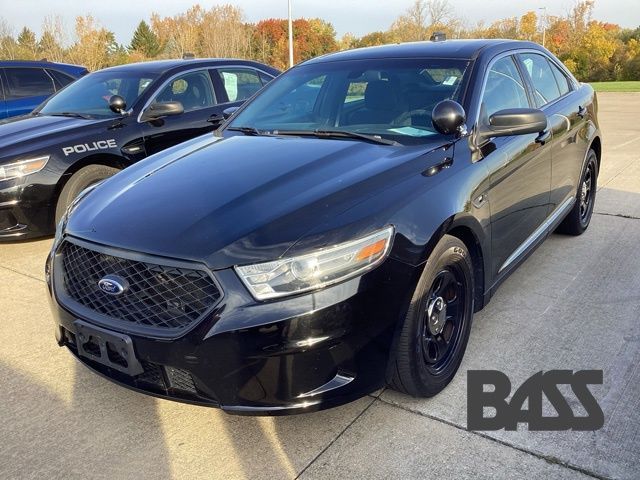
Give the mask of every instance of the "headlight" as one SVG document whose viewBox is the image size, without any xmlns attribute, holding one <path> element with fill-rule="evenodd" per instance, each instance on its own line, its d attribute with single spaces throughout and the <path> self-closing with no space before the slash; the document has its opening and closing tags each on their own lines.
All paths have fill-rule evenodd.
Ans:
<svg viewBox="0 0 640 480">
<path fill-rule="evenodd" d="M 313 253 L 259 264 L 235 267 L 236 271 L 245 285 L 256 299 L 262 300 L 290 295 L 324 287 L 362 274 L 374 268 L 384 261 L 390 249 L 394 228 L 390 226 L 365 237 L 328 248 L 319 250 Z"/>
<path fill-rule="evenodd" d="M 8 164 L 0 167 L 0 181 L 10 179 L 23 177 L 40 171 L 45 167 L 50 157 L 49 155 L 45 155 L 37 157 L 23 160 Z"/>
</svg>

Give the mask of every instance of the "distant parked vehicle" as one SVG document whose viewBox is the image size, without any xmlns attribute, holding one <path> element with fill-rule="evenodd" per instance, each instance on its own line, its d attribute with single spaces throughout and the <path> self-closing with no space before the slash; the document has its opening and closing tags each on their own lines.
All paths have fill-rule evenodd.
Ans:
<svg viewBox="0 0 640 480">
<path fill-rule="evenodd" d="M 33 110 L 51 95 L 89 72 L 85 67 L 74 65 L 44 61 L 0 61 L 0 119 L 26 114 Z"/>
<path fill-rule="evenodd" d="M 167 148 L 213 131 L 223 123 L 226 110 L 240 105 L 281 72 L 270 67 L 253 61 L 229 59 L 199 59 L 195 60 L 169 60 L 122 65 L 90 73 L 51 97 L 29 114 L 0 122 L 0 241 L 32 238 L 54 233 L 56 223 L 78 193 L 142 159 Z"/>
</svg>

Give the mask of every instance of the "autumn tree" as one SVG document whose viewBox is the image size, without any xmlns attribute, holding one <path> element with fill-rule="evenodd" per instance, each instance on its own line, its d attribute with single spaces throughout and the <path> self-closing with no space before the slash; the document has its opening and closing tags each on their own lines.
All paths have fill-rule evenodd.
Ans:
<svg viewBox="0 0 640 480">
<path fill-rule="evenodd" d="M 523 15 L 520 19 L 518 29 L 518 38 L 524 40 L 532 41 L 536 41 L 537 37 L 537 32 L 538 18 L 535 12 L 529 11 Z"/>
<path fill-rule="evenodd" d="M 62 19 L 60 16 L 47 16 L 43 22 L 42 27 L 42 34 L 38 43 L 39 54 L 50 61 L 56 62 L 60 62 L 64 61 L 66 53 L 64 49 L 64 31 Z"/>
<path fill-rule="evenodd" d="M 119 50 L 113 33 L 98 24 L 90 14 L 86 16 L 80 16 L 76 18 L 75 31 L 76 40 L 69 50 L 69 59 L 74 63 L 83 65 L 92 72 L 110 65 L 113 56 Z"/>
<path fill-rule="evenodd" d="M 151 19 L 151 28 L 157 37 L 164 56 L 171 58 L 181 58 L 187 53 L 197 53 L 201 40 L 201 33 L 202 21 L 205 11 L 200 5 L 195 5 L 183 13 L 170 17 L 161 17 L 157 14 L 152 14 Z"/>
<path fill-rule="evenodd" d="M 244 14 L 240 8 L 230 5 L 218 5 L 205 12 L 202 17 L 202 21 L 199 39 L 199 45 L 195 53 L 204 57 L 214 57 L 231 58 L 246 57 L 250 54 L 251 28 L 244 21 Z"/>
<path fill-rule="evenodd" d="M 253 30 L 252 41 L 252 52 L 254 57 L 260 61 L 271 64 L 277 68 L 284 69 L 288 68 L 288 25 L 286 19 L 269 19 L 258 22 Z M 338 50 L 338 44 L 335 38 L 335 31 L 332 25 L 320 19 L 295 19 L 293 23 L 294 57 L 294 63 Z"/>
<path fill-rule="evenodd" d="M 13 34 L 13 30 L 9 24 L 4 18 L 0 17 L 0 59 L 13 60 L 17 58 L 18 54 L 18 46 Z"/>
<path fill-rule="evenodd" d="M 392 24 L 391 31 L 398 37 L 400 41 L 416 41 L 429 39 L 429 25 L 428 0 L 416 0 L 412 6 Z"/>
<path fill-rule="evenodd" d="M 368 34 L 358 39 L 353 42 L 353 47 L 357 48 L 373 46 L 388 44 L 397 41 L 392 32 L 377 31 Z"/>
<path fill-rule="evenodd" d="M 391 25 L 390 32 L 396 41 L 413 41 L 428 40 L 434 32 L 442 32 L 446 33 L 448 37 L 456 37 L 460 35 L 461 21 L 454 17 L 452 8 L 448 0 L 417 0 Z"/>
</svg>

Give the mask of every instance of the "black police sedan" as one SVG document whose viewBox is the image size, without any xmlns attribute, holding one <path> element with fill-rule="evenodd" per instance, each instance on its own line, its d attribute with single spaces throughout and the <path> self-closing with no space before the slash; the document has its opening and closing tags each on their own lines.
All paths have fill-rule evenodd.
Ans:
<svg viewBox="0 0 640 480">
<path fill-rule="evenodd" d="M 0 241 L 30 238 L 54 233 L 55 224 L 73 198 L 85 188 L 152 154 L 189 139 L 212 131 L 222 123 L 224 109 L 239 105 L 277 75 L 278 70 L 252 61 L 208 59 L 159 61 L 118 66 L 90 74 L 56 94 L 29 115 L 2 122 L 0 126 Z"/>
<path fill-rule="evenodd" d="M 95 371 L 130 388 L 173 399 L 220 407 L 235 413 L 282 414 L 325 408 L 347 402 L 387 384 L 414 396 L 431 396 L 441 391 L 455 375 L 467 346 L 473 313 L 484 307 L 500 283 L 556 228 L 575 236 L 589 227 L 602 151 L 593 88 L 579 83 L 553 55 L 533 42 L 486 40 L 405 44 L 342 52 L 305 62 L 283 74 L 237 111 L 215 138 L 200 139 L 138 164 L 84 194 L 61 223 L 46 269 L 59 342 Z"/>
</svg>

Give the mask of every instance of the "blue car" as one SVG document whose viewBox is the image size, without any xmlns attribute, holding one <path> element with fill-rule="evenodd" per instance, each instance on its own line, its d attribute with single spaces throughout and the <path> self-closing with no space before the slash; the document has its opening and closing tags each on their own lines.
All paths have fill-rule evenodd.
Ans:
<svg viewBox="0 0 640 480">
<path fill-rule="evenodd" d="M 1 61 L 0 66 L 0 119 L 21 115 L 29 113 L 52 94 L 56 92 L 75 80 L 88 73 L 87 69 L 81 66 L 43 61 Z"/>
</svg>

